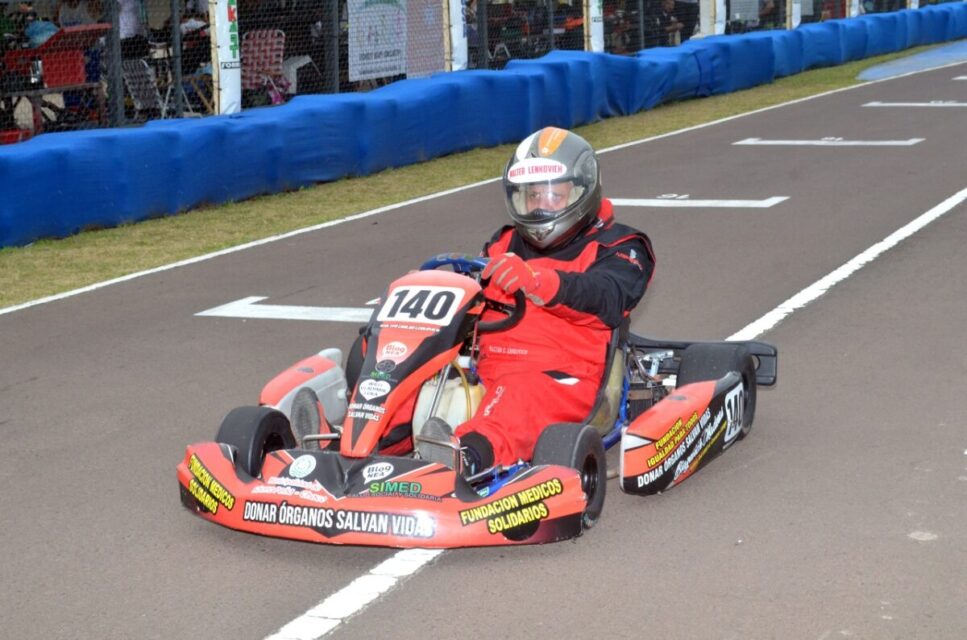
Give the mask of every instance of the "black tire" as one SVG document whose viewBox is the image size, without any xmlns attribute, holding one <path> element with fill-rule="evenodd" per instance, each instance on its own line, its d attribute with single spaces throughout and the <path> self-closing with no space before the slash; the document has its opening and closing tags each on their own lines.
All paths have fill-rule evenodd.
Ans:
<svg viewBox="0 0 967 640">
<path fill-rule="evenodd" d="M 582 489 L 586 492 L 588 502 L 582 517 L 582 528 L 589 529 L 596 523 L 602 512 L 605 500 L 607 473 L 605 451 L 601 437 L 593 426 L 574 423 L 563 423 L 549 426 L 541 434 L 535 447 L 533 465 L 550 464 L 561 465 L 576 469 L 580 473 Z"/>
<path fill-rule="evenodd" d="M 304 448 L 318 448 L 327 445 L 328 442 L 314 442 L 303 444 L 304 436 L 319 434 L 322 420 L 318 404 L 318 396 L 311 387 L 302 387 L 296 394 L 293 400 L 291 412 L 290 424 L 296 446 Z"/>
<path fill-rule="evenodd" d="M 226 416 L 218 430 L 216 441 L 233 446 L 236 450 L 235 466 L 254 478 L 259 476 L 265 454 L 275 450 L 296 448 L 296 444 L 287 417 L 277 410 L 262 406 L 242 406 L 234 409 Z"/>
<path fill-rule="evenodd" d="M 699 343 L 688 346 L 683 352 L 677 375 L 676 387 L 700 381 L 718 380 L 730 372 L 737 372 L 741 377 L 744 389 L 743 422 L 738 438 L 742 439 L 751 431 L 755 412 L 757 387 L 754 359 L 746 347 L 740 344 L 722 343 Z"/>
</svg>

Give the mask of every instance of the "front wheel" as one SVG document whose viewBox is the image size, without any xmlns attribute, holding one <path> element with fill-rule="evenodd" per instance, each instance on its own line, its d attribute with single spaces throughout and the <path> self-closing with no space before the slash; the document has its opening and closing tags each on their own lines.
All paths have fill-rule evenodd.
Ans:
<svg viewBox="0 0 967 640">
<path fill-rule="evenodd" d="M 740 375 L 743 389 L 742 400 L 740 408 L 742 424 L 738 439 L 744 438 L 751 430 L 755 412 L 757 387 L 755 360 L 743 344 L 723 343 L 698 343 L 688 346 L 683 352 L 677 376 L 676 387 L 695 382 L 718 380 L 730 372 L 734 372 Z"/>
<path fill-rule="evenodd" d="M 580 476 L 582 490 L 586 493 L 587 503 L 582 518 L 582 528 L 589 529 L 597 522 L 603 509 L 605 498 L 607 474 L 604 446 L 601 437 L 593 426 L 574 423 L 563 423 L 549 426 L 541 434 L 536 445 L 533 458 L 534 466 L 547 464 L 566 466 L 577 470 Z"/>
<path fill-rule="evenodd" d="M 235 462 L 237 467 L 254 478 L 259 477 L 264 457 L 270 451 L 295 448 L 296 444 L 287 418 L 278 410 L 263 406 L 244 406 L 235 408 L 225 417 L 216 435 L 216 441 L 233 446 L 236 450 Z"/>
</svg>

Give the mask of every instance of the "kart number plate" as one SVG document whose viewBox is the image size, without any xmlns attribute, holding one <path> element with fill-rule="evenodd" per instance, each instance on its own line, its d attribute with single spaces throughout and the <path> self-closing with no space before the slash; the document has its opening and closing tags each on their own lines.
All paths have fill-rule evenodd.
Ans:
<svg viewBox="0 0 967 640">
<path fill-rule="evenodd" d="M 741 432 L 744 422 L 745 391 L 742 385 L 739 384 L 728 392 L 724 401 L 728 425 L 725 435 L 725 443 L 727 444 L 733 440 Z"/>
<path fill-rule="evenodd" d="M 407 285 L 394 288 L 389 294 L 377 317 L 379 322 L 416 322 L 444 326 L 449 324 L 463 300 L 464 292 L 461 288 L 426 285 L 422 286 Z"/>
</svg>

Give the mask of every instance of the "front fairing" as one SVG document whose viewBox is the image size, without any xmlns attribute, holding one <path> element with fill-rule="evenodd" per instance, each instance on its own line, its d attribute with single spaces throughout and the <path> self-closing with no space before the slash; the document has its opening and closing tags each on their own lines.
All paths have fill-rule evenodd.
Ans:
<svg viewBox="0 0 967 640">
<path fill-rule="evenodd" d="M 576 470 L 548 465 L 524 469 L 488 497 L 480 496 L 448 467 L 409 458 L 372 456 L 360 459 L 347 458 L 334 452 L 302 449 L 275 451 L 266 455 L 261 478 L 252 478 L 235 467 L 229 447 L 209 442 L 189 446 L 178 470 L 183 504 L 198 515 L 226 527 L 263 535 L 321 543 L 397 547 L 439 548 L 543 543 L 575 537 L 581 533 L 581 516 L 586 502 Z"/>
</svg>

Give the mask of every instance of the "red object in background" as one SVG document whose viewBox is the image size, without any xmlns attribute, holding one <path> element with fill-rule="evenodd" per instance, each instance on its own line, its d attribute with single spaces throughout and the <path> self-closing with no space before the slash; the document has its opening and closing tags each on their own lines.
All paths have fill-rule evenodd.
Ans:
<svg viewBox="0 0 967 640">
<path fill-rule="evenodd" d="M 32 131 L 28 129 L 12 129 L 8 130 L 0 130 L 0 145 L 12 144 L 24 141 L 32 137 Z"/>
<path fill-rule="evenodd" d="M 30 65 L 32 60 L 41 59 L 43 66 L 44 87 L 50 88 L 86 83 L 86 78 L 84 52 L 112 28 L 107 22 L 87 25 L 79 25 L 60 29 L 41 46 L 33 49 L 20 49 L 7 52 L 5 62 L 8 72 L 26 75 L 30 75 Z"/>
</svg>

